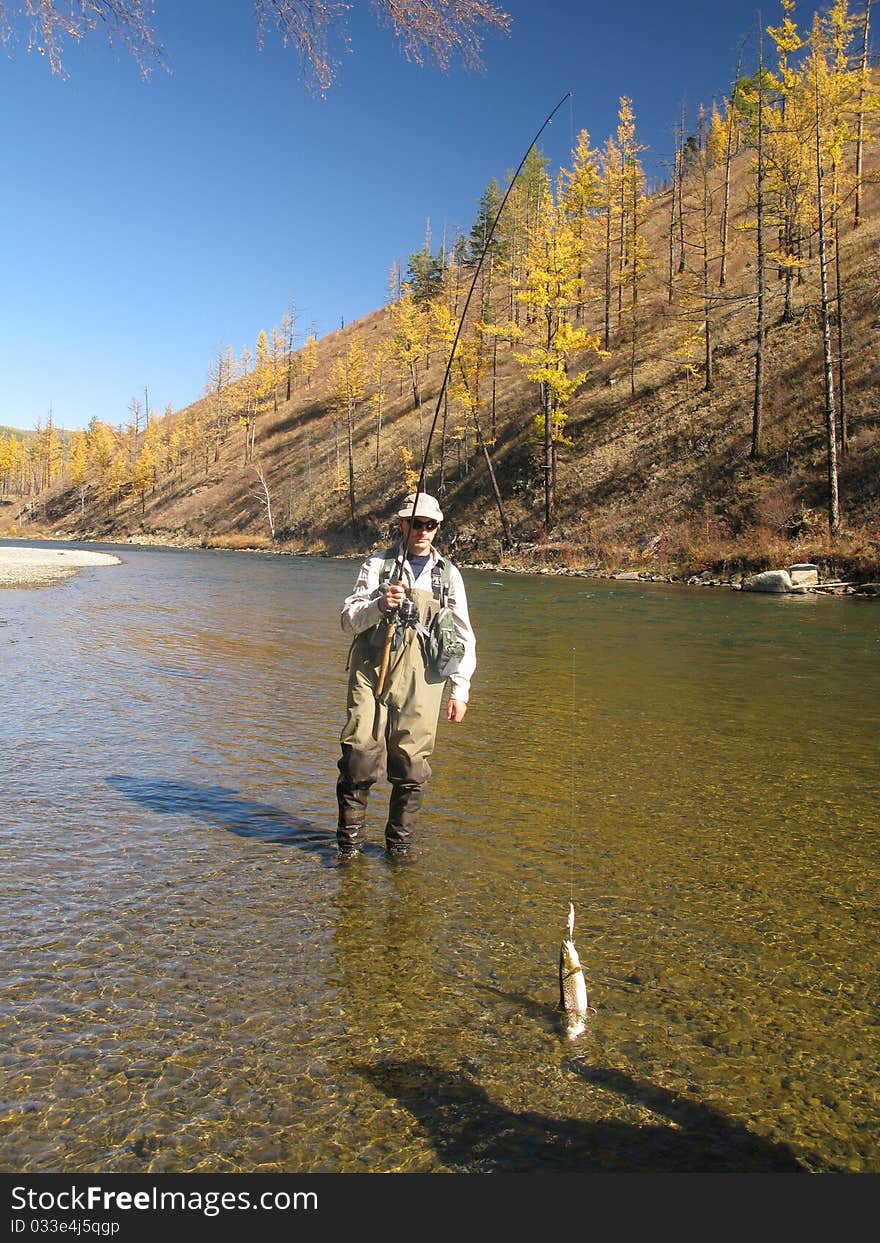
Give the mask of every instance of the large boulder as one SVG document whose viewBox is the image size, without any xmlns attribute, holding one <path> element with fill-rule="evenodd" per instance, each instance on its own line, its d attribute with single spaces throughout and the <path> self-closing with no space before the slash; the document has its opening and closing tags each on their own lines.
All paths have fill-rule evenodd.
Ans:
<svg viewBox="0 0 880 1243">
<path fill-rule="evenodd" d="M 813 586 L 818 585 L 819 579 L 817 566 L 811 563 L 801 563 L 789 566 L 788 570 L 792 583 L 796 585 Z"/>
<path fill-rule="evenodd" d="M 793 588 L 792 578 L 787 570 L 770 570 L 746 577 L 743 581 L 742 591 L 776 593 L 790 593 Z"/>
</svg>

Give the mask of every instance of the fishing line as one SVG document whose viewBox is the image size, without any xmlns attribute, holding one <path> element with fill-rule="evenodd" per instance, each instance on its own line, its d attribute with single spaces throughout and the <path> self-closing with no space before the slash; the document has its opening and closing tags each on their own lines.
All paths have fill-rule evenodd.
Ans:
<svg viewBox="0 0 880 1243">
<path fill-rule="evenodd" d="M 576 721 L 576 649 L 573 645 L 572 650 L 571 714 L 570 765 L 570 797 L 571 801 L 570 820 L 570 881 L 569 885 L 570 903 L 573 903 L 573 887 L 575 852 L 575 768 L 574 755 L 575 751 Z"/>
<path fill-rule="evenodd" d="M 390 581 L 396 582 L 400 579 L 407 556 L 412 527 L 412 520 L 416 514 L 419 499 L 424 490 L 429 455 L 440 412 L 444 394 L 448 383 L 456 351 L 479 274 L 501 216 L 518 177 L 532 149 L 557 112 L 571 95 L 569 90 L 549 114 L 529 144 L 512 177 L 488 232 L 476 266 L 449 354 L 434 413 L 425 447 L 411 512 L 409 529 L 394 567 Z"/>
<path fill-rule="evenodd" d="M 406 531 L 389 577 L 389 584 L 398 584 L 402 578 L 413 530 L 413 521 L 417 513 L 419 500 L 424 491 L 429 455 L 456 351 L 479 275 L 497 226 L 513 188 L 530 152 L 557 112 L 571 95 L 570 90 L 560 100 L 542 124 L 526 149 L 512 177 L 486 236 L 471 282 L 448 357 L 425 447 Z M 375 694 L 378 700 L 384 692 L 387 678 L 395 621 L 391 618 L 387 625 L 383 651 Z"/>
</svg>

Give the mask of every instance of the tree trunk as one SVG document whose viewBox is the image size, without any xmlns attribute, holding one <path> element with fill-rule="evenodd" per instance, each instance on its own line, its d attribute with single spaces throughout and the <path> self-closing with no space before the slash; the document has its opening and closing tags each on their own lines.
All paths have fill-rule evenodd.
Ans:
<svg viewBox="0 0 880 1243">
<path fill-rule="evenodd" d="M 866 0 L 866 5 L 863 22 L 863 42 L 860 66 L 860 80 L 855 160 L 854 227 L 858 227 L 861 223 L 862 179 L 863 171 L 864 121 L 865 111 L 864 102 L 868 77 L 868 51 L 869 19 L 871 0 Z"/>
<path fill-rule="evenodd" d="M 497 441 L 497 363 L 498 341 L 497 336 L 493 336 L 492 365 L 491 402 L 491 413 L 490 418 L 491 440 L 493 444 Z"/>
<path fill-rule="evenodd" d="M 635 377 L 638 329 L 639 286 L 640 281 L 638 237 L 638 191 L 639 187 L 638 168 L 634 157 L 632 167 L 633 191 L 632 210 L 631 259 L 632 270 L 631 293 L 632 297 L 631 310 L 631 341 L 630 364 L 631 396 L 636 394 Z"/>
<path fill-rule="evenodd" d="M 797 208 L 792 205 L 789 195 L 787 197 L 786 218 L 782 250 L 786 258 L 783 271 L 785 285 L 784 298 L 784 309 L 781 319 L 781 323 L 791 323 L 794 319 L 793 292 L 794 282 L 794 272 L 791 261 L 794 248 L 793 225 L 791 213 Z"/>
<path fill-rule="evenodd" d="M 764 242 L 764 92 L 762 38 L 759 28 L 759 61 L 757 179 L 757 312 L 752 437 L 750 456 L 753 460 L 761 459 L 763 452 L 763 373 L 765 334 L 765 286 L 766 280 Z"/>
<path fill-rule="evenodd" d="M 821 124 L 818 74 L 817 70 L 815 88 L 815 118 L 816 130 L 815 145 L 817 188 L 818 231 L 822 334 L 823 338 L 823 371 L 824 375 L 828 486 L 828 509 L 829 529 L 833 537 L 840 531 L 840 516 L 837 465 L 836 426 L 827 273 L 827 253 L 824 216 L 824 180 L 821 147 Z"/>
<path fill-rule="evenodd" d="M 309 502 L 309 514 L 313 512 L 312 474 L 310 433 L 307 429 L 306 436 L 307 472 L 307 487 Z"/>
<path fill-rule="evenodd" d="M 352 403 L 349 401 L 347 411 L 347 436 L 348 458 L 348 471 L 350 514 L 353 526 L 356 522 L 355 501 L 355 480 L 353 454 L 353 414 Z"/>
<path fill-rule="evenodd" d="M 724 169 L 724 190 L 721 223 L 721 247 L 719 287 L 723 288 L 726 283 L 728 239 L 729 235 L 729 221 L 732 154 L 735 108 L 741 68 L 741 56 L 738 57 L 733 90 L 729 107 Z"/>
<path fill-rule="evenodd" d="M 420 450 L 420 456 L 424 458 L 425 447 L 424 442 L 423 415 L 420 389 L 417 378 L 416 365 L 414 360 L 411 360 L 409 365 L 414 401 L 418 414 Z"/>
<path fill-rule="evenodd" d="M 669 234 L 668 239 L 668 268 L 667 281 L 668 303 L 672 305 L 674 292 L 673 284 L 674 280 L 674 244 L 676 189 L 675 184 L 675 166 L 673 166 L 673 178 L 670 202 Z"/>
<path fill-rule="evenodd" d="M 686 247 L 685 243 L 683 195 L 684 161 L 684 140 L 685 119 L 684 100 L 682 106 L 680 130 L 680 146 L 677 154 L 678 176 L 678 205 L 679 239 L 680 243 L 678 271 L 683 274 L 686 265 L 685 252 Z"/>
<path fill-rule="evenodd" d="M 447 443 L 448 405 L 448 393 L 444 391 L 443 413 L 441 425 L 440 459 L 438 489 L 438 493 L 441 498 L 445 495 L 446 489 L 446 480 L 445 463 Z"/>
<path fill-rule="evenodd" d="M 617 329 L 620 334 L 622 315 L 623 278 L 626 261 L 626 205 L 625 201 L 626 189 L 626 163 L 625 154 L 622 150 L 620 175 L 621 179 L 619 212 L 620 216 L 618 244 L 619 248 L 618 259 L 617 320 Z"/>
<path fill-rule="evenodd" d="M 840 237 L 840 211 L 838 195 L 838 171 L 835 163 L 833 179 L 833 195 L 831 212 L 835 265 L 836 303 L 838 398 L 841 454 L 845 455 L 848 450 L 848 428 L 845 395 L 844 316 Z"/>
<path fill-rule="evenodd" d="M 711 392 L 714 387 L 713 356 L 713 343 L 711 311 L 710 273 L 709 250 L 709 234 L 711 201 L 708 182 L 708 168 L 704 166 L 703 197 L 703 279 L 704 321 L 704 366 L 705 372 L 704 391 Z"/>
<path fill-rule="evenodd" d="M 611 244 L 612 222 L 612 207 L 610 186 L 608 192 L 606 208 L 605 269 L 604 310 L 604 327 L 603 344 L 606 351 L 610 350 L 611 291 Z"/>
<path fill-rule="evenodd" d="M 485 459 L 503 531 L 503 547 L 510 547 L 512 542 L 499 488 L 490 454 L 482 433 L 481 426 L 475 408 L 472 412 L 473 421 L 479 444 Z"/>
<path fill-rule="evenodd" d="M 552 428 L 551 391 L 549 383 L 544 382 L 541 386 L 544 423 L 544 521 L 545 535 L 549 535 L 553 521 L 552 441 Z"/>
<path fill-rule="evenodd" d="M 271 538 L 275 539 L 275 525 L 272 511 L 271 498 L 266 478 L 260 464 L 256 463 L 255 468 L 263 493 L 263 501 L 269 527 Z"/>
</svg>

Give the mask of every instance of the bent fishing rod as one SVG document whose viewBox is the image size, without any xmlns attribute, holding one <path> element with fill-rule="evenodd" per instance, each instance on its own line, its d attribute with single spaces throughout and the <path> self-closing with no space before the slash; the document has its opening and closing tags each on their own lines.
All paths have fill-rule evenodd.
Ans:
<svg viewBox="0 0 880 1243">
<path fill-rule="evenodd" d="M 406 534 L 388 580 L 393 585 L 400 581 L 408 554 L 410 540 L 419 500 L 424 491 L 429 454 L 454 359 L 469 307 L 483 263 L 488 252 L 497 226 L 518 177 L 532 149 L 557 112 L 572 94 L 568 90 L 544 121 L 526 149 L 511 179 L 486 236 L 483 247 L 478 259 L 448 357 L 423 455 Z M 395 626 L 395 618 L 393 613 L 388 619 L 376 692 L 377 699 L 384 693 Z"/>
</svg>

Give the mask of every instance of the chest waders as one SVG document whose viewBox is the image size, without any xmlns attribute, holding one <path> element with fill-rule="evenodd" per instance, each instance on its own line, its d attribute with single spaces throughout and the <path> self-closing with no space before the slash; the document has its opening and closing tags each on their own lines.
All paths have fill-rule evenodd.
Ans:
<svg viewBox="0 0 880 1243">
<path fill-rule="evenodd" d="M 444 683 L 427 683 L 421 645 L 414 625 L 401 629 L 391 654 L 385 689 L 379 701 L 376 696 L 385 629 L 384 623 L 357 636 L 351 648 L 346 723 L 340 735 L 341 751 L 337 792 L 339 811 L 337 839 L 341 851 L 356 852 L 364 843 L 366 835 L 366 811 L 370 788 L 385 772 L 391 785 L 388 819 L 385 828 L 386 847 L 391 855 L 405 853 L 412 839 L 417 814 L 422 804 L 422 791 L 431 774 L 428 759 L 434 748 Z M 413 587 L 410 594 L 423 625 L 437 606 L 433 593 Z"/>
</svg>

